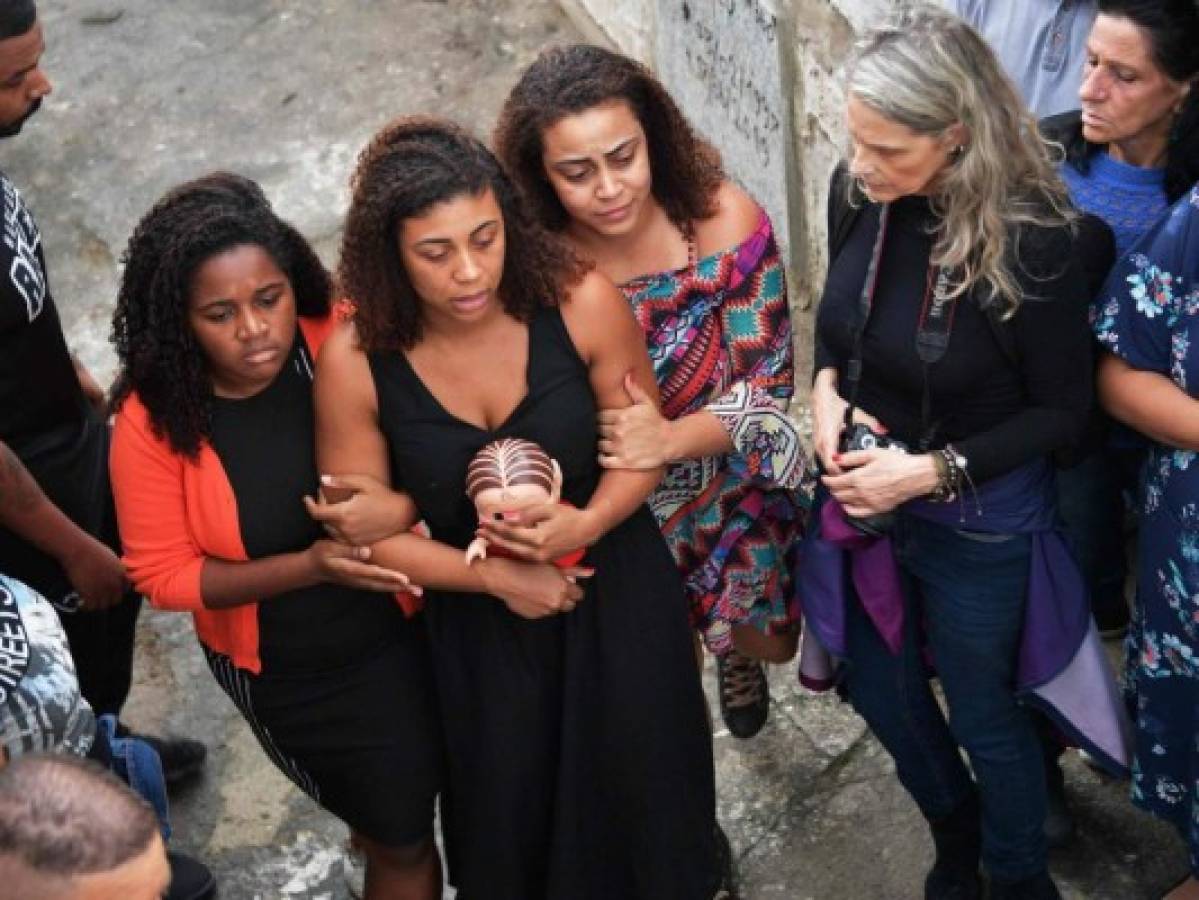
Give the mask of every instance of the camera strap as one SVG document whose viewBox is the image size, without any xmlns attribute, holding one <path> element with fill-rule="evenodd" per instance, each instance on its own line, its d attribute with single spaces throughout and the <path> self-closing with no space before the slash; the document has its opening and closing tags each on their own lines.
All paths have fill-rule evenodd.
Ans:
<svg viewBox="0 0 1199 900">
<path fill-rule="evenodd" d="M 931 409 L 930 366 L 941 359 L 947 351 L 957 305 L 949 290 L 949 276 L 944 268 L 935 266 L 930 263 L 926 278 L 926 287 L 916 337 L 916 351 L 922 365 L 921 449 L 929 449 L 940 423 L 931 421 Z"/>
<path fill-rule="evenodd" d="M 881 204 L 879 211 L 878 229 L 874 241 L 866 274 L 858 301 L 858 321 L 855 331 L 852 355 L 847 367 L 847 378 L 849 382 L 848 403 L 844 417 L 844 424 L 847 428 L 852 425 L 852 416 L 856 407 L 862 372 L 863 341 L 873 302 L 890 214 L 890 204 Z"/>
<path fill-rule="evenodd" d="M 921 450 L 930 447 L 940 423 L 931 421 L 931 395 L 929 368 L 945 356 L 952 331 L 957 298 L 951 295 L 949 274 L 944 268 L 933 265 L 930 260 L 915 341 L 917 355 L 922 365 Z M 890 204 L 881 204 L 879 211 L 879 223 L 858 304 L 859 314 L 854 336 L 853 353 L 846 370 L 849 383 L 848 402 L 843 423 L 849 428 L 856 407 L 862 372 L 863 343 L 876 291 L 891 210 Z"/>
</svg>

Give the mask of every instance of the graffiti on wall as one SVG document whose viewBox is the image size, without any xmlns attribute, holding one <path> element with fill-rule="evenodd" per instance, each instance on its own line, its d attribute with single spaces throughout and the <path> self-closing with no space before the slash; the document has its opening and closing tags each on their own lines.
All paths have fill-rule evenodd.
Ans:
<svg viewBox="0 0 1199 900">
<path fill-rule="evenodd" d="M 660 76 L 693 124 L 721 150 L 729 173 L 763 204 L 772 215 L 782 248 L 787 247 L 786 160 L 789 149 L 778 18 L 767 0 L 658 0 L 655 56 Z"/>
</svg>

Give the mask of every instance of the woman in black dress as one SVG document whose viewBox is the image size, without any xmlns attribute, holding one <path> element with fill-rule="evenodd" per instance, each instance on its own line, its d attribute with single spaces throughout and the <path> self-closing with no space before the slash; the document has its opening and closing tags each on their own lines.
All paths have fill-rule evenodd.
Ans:
<svg viewBox="0 0 1199 900">
<path fill-rule="evenodd" d="M 362 553 L 325 538 L 301 501 L 317 490 L 311 362 L 334 324 L 328 275 L 304 238 L 275 215 L 257 184 L 232 174 L 216 173 L 174 188 L 145 215 L 131 239 L 114 321 L 114 340 L 123 370 L 114 390 L 116 413 L 109 464 L 129 577 L 157 608 L 191 612 L 210 670 L 251 727 L 271 761 L 306 793 L 351 826 L 367 858 L 366 900 L 432 900 L 441 896 L 441 863 L 432 837 L 434 801 L 441 782 L 442 754 L 425 630 L 418 619 L 405 617 L 394 592 L 406 588 L 407 579 L 364 560 Z"/>
<path fill-rule="evenodd" d="M 377 135 L 360 158 L 342 252 L 340 283 L 357 307 L 355 323 L 331 337 L 320 357 L 317 379 L 318 446 L 323 472 L 367 474 L 411 496 L 433 539 L 403 533 L 373 545 L 372 560 L 404 571 L 427 588 L 427 615 L 450 762 L 447 843 L 462 900 L 606 899 L 705 900 L 718 895 L 712 760 L 681 583 L 645 501 L 661 472 L 600 471 L 594 422 L 597 407 L 629 403 L 621 383 L 627 373 L 656 398 L 656 387 L 637 324 L 620 294 L 532 223 L 493 156 L 478 142 L 447 122 L 401 119 Z M 546 504 L 516 523 L 479 523 L 464 486 L 467 463 L 481 446 L 500 436 L 536 441 L 562 466 L 566 504 Z M 492 548 L 487 558 L 468 566 L 462 552 L 480 530 Z M 581 567 L 560 570 L 550 562 L 577 547 L 589 548 Z"/>
</svg>

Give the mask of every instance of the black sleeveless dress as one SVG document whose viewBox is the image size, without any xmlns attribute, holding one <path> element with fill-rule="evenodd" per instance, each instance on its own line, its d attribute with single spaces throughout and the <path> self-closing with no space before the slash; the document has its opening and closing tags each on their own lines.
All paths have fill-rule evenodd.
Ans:
<svg viewBox="0 0 1199 900">
<path fill-rule="evenodd" d="M 214 677 L 245 718 L 274 765 L 317 802 L 370 839 L 391 847 L 410 845 L 431 836 L 435 803 L 443 778 L 443 756 L 426 630 L 418 619 L 406 619 L 392 596 L 323 582 L 275 595 L 258 604 L 260 675 L 236 667 L 230 657 L 205 647 L 205 656 Z M 302 550 L 324 535 L 320 525 L 307 515 L 300 497 L 315 494 L 319 486 L 315 454 L 312 355 L 299 329 L 288 362 L 270 385 L 250 398 L 214 398 L 211 442 L 236 499 L 239 536 L 250 560 Z"/>
<path fill-rule="evenodd" d="M 597 570 L 585 583 L 586 597 L 572 613 L 536 620 L 522 619 L 491 595 L 427 591 L 426 613 L 448 747 L 450 780 L 445 815 L 450 863 L 460 900 L 708 900 L 718 890 L 713 759 L 683 590 L 672 558 L 647 507 L 643 507 L 589 550 L 585 562 Z M 585 367 L 556 308 L 539 310 L 530 324 L 526 397 L 497 430 L 481 429 L 446 412 L 400 353 L 372 353 L 370 361 L 396 484 L 411 494 L 436 540 L 464 549 L 473 538 L 477 515 L 465 492 L 465 470 L 479 447 L 496 437 L 514 436 L 536 441 L 561 464 L 565 498 L 581 509 L 598 483 L 596 408 Z"/>
</svg>

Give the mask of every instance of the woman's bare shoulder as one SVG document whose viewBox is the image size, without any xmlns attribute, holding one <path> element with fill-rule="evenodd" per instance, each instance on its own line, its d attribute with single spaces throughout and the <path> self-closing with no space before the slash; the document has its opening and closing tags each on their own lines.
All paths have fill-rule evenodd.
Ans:
<svg viewBox="0 0 1199 900">
<path fill-rule="evenodd" d="M 317 357 L 316 376 L 316 389 L 318 398 L 333 390 L 343 398 L 353 397 L 374 398 L 374 387 L 369 362 L 359 340 L 356 328 L 352 320 L 342 320 L 336 325 L 324 342 Z"/>
<path fill-rule="evenodd" d="M 715 213 L 708 218 L 695 223 L 696 250 L 701 257 L 737 246 L 747 239 L 757 227 L 762 213 L 761 207 L 751 196 L 731 181 L 725 179 L 715 193 Z"/>
<path fill-rule="evenodd" d="M 360 358 L 365 363 L 365 355 L 362 350 L 358 339 L 357 330 L 352 319 L 347 318 L 338 321 L 331 330 L 321 347 L 318 356 L 318 363 L 338 366 L 352 363 L 353 358 Z"/>
<path fill-rule="evenodd" d="M 614 315 L 618 315 L 627 311 L 628 303 L 624 296 L 609 277 L 595 268 L 583 275 L 575 284 L 571 285 L 559 304 L 564 320 L 571 331 L 600 327 Z"/>
</svg>

